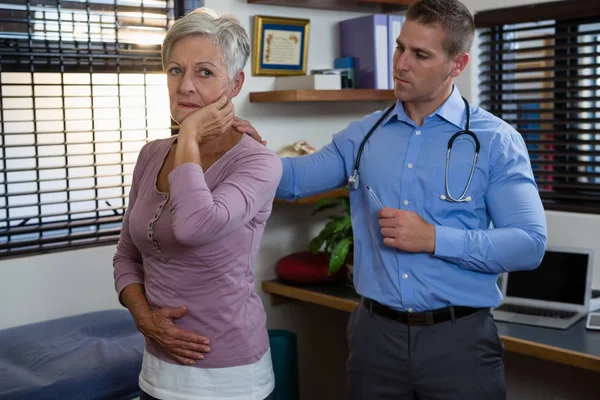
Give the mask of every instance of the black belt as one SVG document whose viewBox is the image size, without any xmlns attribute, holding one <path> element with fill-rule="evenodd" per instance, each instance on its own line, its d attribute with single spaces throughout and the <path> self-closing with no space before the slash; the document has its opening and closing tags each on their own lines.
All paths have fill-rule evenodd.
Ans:
<svg viewBox="0 0 600 400">
<path fill-rule="evenodd" d="M 467 316 L 483 309 L 461 306 L 454 306 L 432 310 L 431 311 L 410 313 L 396 310 L 370 299 L 363 297 L 361 304 L 367 309 L 380 316 L 411 325 L 431 325 Z"/>
</svg>

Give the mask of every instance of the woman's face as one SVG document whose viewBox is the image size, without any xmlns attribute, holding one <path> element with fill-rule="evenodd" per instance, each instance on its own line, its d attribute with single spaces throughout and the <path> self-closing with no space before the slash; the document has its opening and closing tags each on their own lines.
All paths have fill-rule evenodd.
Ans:
<svg viewBox="0 0 600 400">
<path fill-rule="evenodd" d="M 205 36 L 194 35 L 180 39 L 172 45 L 168 62 L 166 68 L 171 113 L 172 117 L 176 122 L 181 124 L 186 117 L 198 109 L 214 102 L 224 93 L 231 99 L 238 94 L 244 80 L 243 72 L 237 74 L 232 83 L 229 79 L 228 71 L 221 52 L 209 37 Z"/>
</svg>

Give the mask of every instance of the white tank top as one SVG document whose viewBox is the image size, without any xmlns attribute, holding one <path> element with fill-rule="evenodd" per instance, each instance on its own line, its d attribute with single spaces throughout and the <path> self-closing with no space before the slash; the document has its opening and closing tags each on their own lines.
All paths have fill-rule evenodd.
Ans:
<svg viewBox="0 0 600 400">
<path fill-rule="evenodd" d="M 273 390 L 275 385 L 270 348 L 258 362 L 240 366 L 221 368 L 196 368 L 168 363 L 161 360 L 144 351 L 142 367 L 139 379 L 140 388 L 148 394 L 161 400 L 215 400 L 219 399 L 236 400 L 264 400 Z"/>
</svg>

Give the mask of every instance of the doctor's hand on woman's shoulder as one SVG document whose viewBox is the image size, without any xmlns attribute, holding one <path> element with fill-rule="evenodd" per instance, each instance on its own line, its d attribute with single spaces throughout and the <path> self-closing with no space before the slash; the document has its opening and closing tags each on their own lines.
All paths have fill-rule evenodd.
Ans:
<svg viewBox="0 0 600 400">
<path fill-rule="evenodd" d="M 233 104 L 225 93 L 214 102 L 198 109 L 189 115 L 181 122 L 179 137 L 193 139 L 198 143 L 207 142 L 226 132 L 231 127 L 234 118 L 235 110 Z"/>
<path fill-rule="evenodd" d="M 251 124 L 249 121 L 234 117 L 232 124 L 232 128 L 233 127 L 240 132 L 248 135 L 252 138 L 265 146 L 267 145 L 267 141 L 262 139 L 262 138 L 255 128 Z"/>
<path fill-rule="evenodd" d="M 154 340 L 175 360 L 184 365 L 193 365 L 196 361 L 204 359 L 204 353 L 210 352 L 210 342 L 208 338 L 180 328 L 176 326 L 173 320 L 183 317 L 187 312 L 187 307 L 182 306 L 177 308 L 171 308 L 165 307 L 154 311 L 142 318 L 136 320 L 136 324 L 141 333 L 146 337 Z"/>
</svg>

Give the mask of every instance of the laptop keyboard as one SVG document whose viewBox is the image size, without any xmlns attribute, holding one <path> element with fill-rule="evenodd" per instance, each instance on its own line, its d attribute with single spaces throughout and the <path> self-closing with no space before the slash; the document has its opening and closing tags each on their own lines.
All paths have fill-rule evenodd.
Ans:
<svg viewBox="0 0 600 400">
<path fill-rule="evenodd" d="M 577 312 L 567 311 L 554 310 L 535 307 L 522 306 L 509 304 L 503 304 L 495 309 L 499 311 L 504 311 L 536 316 L 554 318 L 567 319 L 577 315 Z"/>
</svg>

